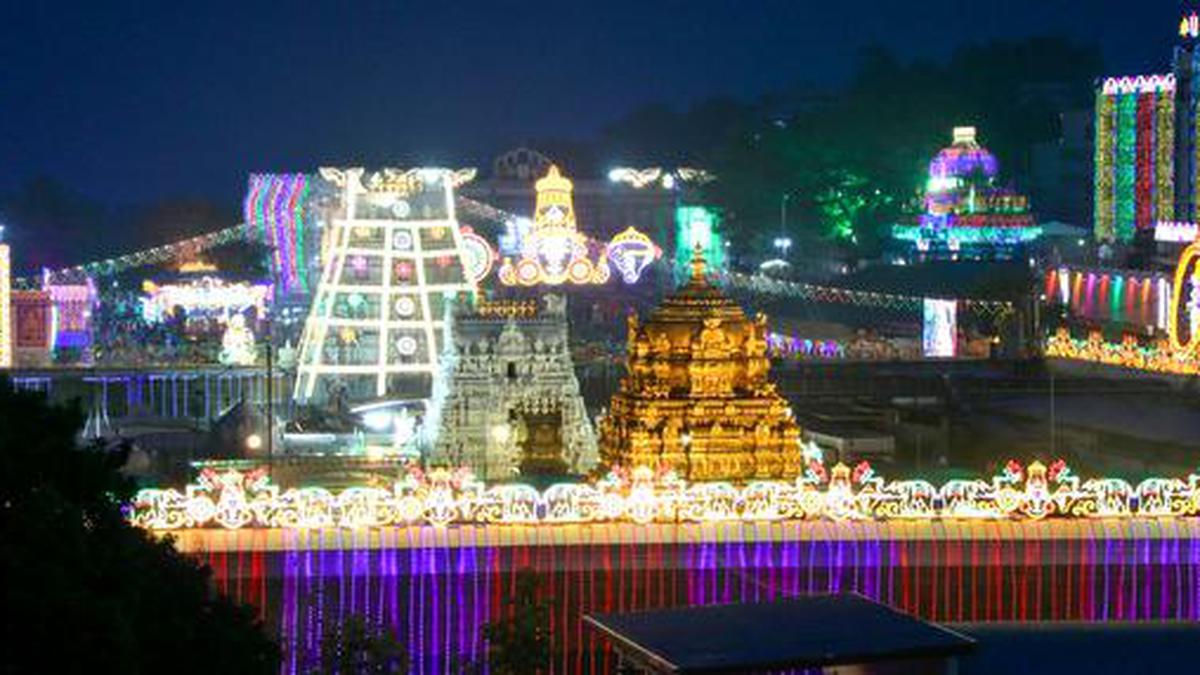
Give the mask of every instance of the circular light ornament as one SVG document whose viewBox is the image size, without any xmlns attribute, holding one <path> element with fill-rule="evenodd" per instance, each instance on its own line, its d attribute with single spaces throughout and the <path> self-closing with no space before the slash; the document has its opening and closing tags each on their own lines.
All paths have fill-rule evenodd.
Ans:
<svg viewBox="0 0 1200 675">
<path fill-rule="evenodd" d="M 411 250 L 413 246 L 413 238 L 411 232 L 405 229 L 394 231 L 393 238 L 393 248 L 399 250 Z"/>
<path fill-rule="evenodd" d="M 418 346 L 417 340 L 410 336 L 403 336 L 396 341 L 396 348 L 399 353 L 404 356 L 411 356 L 416 353 Z"/>
<path fill-rule="evenodd" d="M 416 308 L 416 304 L 412 297 L 406 296 L 402 296 L 395 301 L 394 306 L 396 313 L 402 317 L 410 317 L 414 315 Z"/>
<path fill-rule="evenodd" d="M 475 284 L 479 283 L 491 273 L 496 255 L 495 251 L 487 241 L 470 227 L 463 227 L 461 231 L 463 246 L 464 265 L 468 280 Z"/>
<path fill-rule="evenodd" d="M 568 275 L 571 281 L 577 284 L 586 284 L 591 278 L 593 267 L 591 263 L 587 259 L 581 258 L 576 258 L 570 265 L 568 269 Z"/>
<path fill-rule="evenodd" d="M 397 201 L 391 206 L 391 211 L 394 216 L 401 219 L 407 218 L 411 212 L 411 206 L 408 201 L 402 199 Z"/>
<path fill-rule="evenodd" d="M 517 281 L 523 285 L 530 286 L 537 284 L 540 280 L 542 276 L 541 269 L 535 261 L 528 259 L 523 259 L 517 263 L 516 270 Z"/>
</svg>

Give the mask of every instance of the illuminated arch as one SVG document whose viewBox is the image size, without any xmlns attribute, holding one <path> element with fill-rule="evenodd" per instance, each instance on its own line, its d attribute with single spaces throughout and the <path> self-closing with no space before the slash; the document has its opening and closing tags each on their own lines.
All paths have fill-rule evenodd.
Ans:
<svg viewBox="0 0 1200 675">
<path fill-rule="evenodd" d="M 1171 308 L 1169 319 L 1169 332 L 1172 349 L 1177 352 L 1200 351 L 1200 341 L 1195 331 L 1196 323 L 1193 317 L 1200 311 L 1196 304 L 1200 297 L 1196 296 L 1200 288 L 1200 240 L 1185 248 L 1181 255 L 1176 269 L 1172 291 Z M 1180 322 L 1186 316 L 1188 321 L 1186 342 L 1182 337 Z"/>
</svg>

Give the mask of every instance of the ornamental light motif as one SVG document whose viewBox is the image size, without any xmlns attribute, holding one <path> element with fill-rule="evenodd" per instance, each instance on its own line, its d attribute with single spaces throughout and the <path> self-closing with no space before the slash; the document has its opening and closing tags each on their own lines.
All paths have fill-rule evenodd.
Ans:
<svg viewBox="0 0 1200 675">
<path fill-rule="evenodd" d="M 147 294 L 142 300 L 142 314 L 147 321 L 158 322 L 173 314 L 177 306 L 188 312 L 204 312 L 228 317 L 254 308 L 260 316 L 264 315 L 267 305 L 271 300 L 274 288 L 269 284 L 253 284 L 242 282 L 228 283 L 219 278 L 208 276 L 186 283 L 157 285 L 150 281 L 143 282 L 143 291 Z"/>
<path fill-rule="evenodd" d="M 607 256 L 610 262 L 620 275 L 624 283 L 629 284 L 637 283 L 645 269 L 661 256 L 661 250 L 648 236 L 632 227 L 628 228 L 615 236 L 607 246 Z"/>
<path fill-rule="evenodd" d="M 500 282 L 509 286 L 559 285 L 570 283 L 578 285 L 598 285 L 606 283 L 610 275 L 605 252 L 593 259 L 589 253 L 589 239 L 577 229 L 572 193 L 573 185 L 570 180 L 562 176 L 557 166 L 551 165 L 547 175 L 536 182 L 536 205 L 533 225 L 522 241 L 519 258 L 504 257 L 499 273 Z"/>
<path fill-rule="evenodd" d="M 477 285 L 485 279 L 492 271 L 497 254 L 488 241 L 477 233 L 470 226 L 461 226 L 464 267 L 468 280 Z"/>
<path fill-rule="evenodd" d="M 556 484 L 543 491 L 521 484 L 484 485 L 467 470 L 414 470 L 388 487 L 352 487 L 336 492 L 317 487 L 282 489 L 270 483 L 264 468 L 248 472 L 206 470 L 182 492 L 172 489 L 141 489 L 127 511 L 132 524 L 155 531 L 203 528 L 360 528 L 417 525 L 504 524 L 735 522 L 822 520 L 837 522 L 961 520 L 966 521 L 1037 521 L 1047 519 L 1196 517 L 1200 512 L 1200 476 L 1193 474 L 1183 478 L 1148 478 L 1135 485 L 1119 478 L 1078 478 L 1061 459 L 1049 464 L 1008 462 L 1001 473 L 989 479 L 954 479 L 939 485 L 920 479 L 885 482 L 868 464 L 824 466 L 814 448 L 807 448 L 805 473 L 794 481 L 759 481 L 738 485 L 722 482 L 688 483 L 671 472 L 639 467 L 629 471 L 618 468 L 594 483 Z"/>
</svg>

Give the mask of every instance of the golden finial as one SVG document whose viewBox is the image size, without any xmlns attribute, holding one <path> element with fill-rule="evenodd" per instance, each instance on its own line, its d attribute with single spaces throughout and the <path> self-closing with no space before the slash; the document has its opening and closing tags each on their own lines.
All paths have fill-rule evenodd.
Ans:
<svg viewBox="0 0 1200 675">
<path fill-rule="evenodd" d="M 704 256 L 702 243 L 698 242 L 694 245 L 692 257 L 690 264 L 691 272 L 691 281 L 698 283 L 707 283 L 706 275 L 707 265 Z"/>
</svg>

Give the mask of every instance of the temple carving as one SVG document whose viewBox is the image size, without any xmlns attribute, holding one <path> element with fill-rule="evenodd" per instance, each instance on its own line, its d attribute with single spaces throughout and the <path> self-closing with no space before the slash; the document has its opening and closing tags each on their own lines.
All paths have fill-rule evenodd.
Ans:
<svg viewBox="0 0 1200 675">
<path fill-rule="evenodd" d="M 703 256 L 698 250 L 693 256 L 689 280 L 655 310 L 643 326 L 632 313 L 628 321 L 628 373 L 611 401 L 611 408 L 600 424 L 602 461 L 609 466 L 645 466 L 671 469 L 689 481 L 744 480 L 795 478 L 802 470 L 799 430 L 788 405 L 769 380 L 765 316 L 761 314 L 750 320 L 736 303 L 708 280 Z"/>
</svg>

